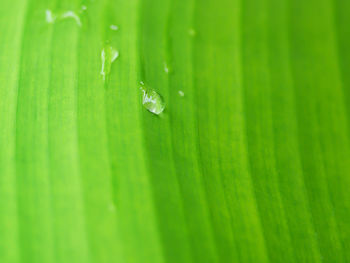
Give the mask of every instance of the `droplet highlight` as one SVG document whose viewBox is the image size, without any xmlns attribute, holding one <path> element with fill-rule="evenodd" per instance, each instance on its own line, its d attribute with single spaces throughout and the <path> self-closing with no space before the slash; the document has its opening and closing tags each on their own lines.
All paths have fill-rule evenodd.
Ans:
<svg viewBox="0 0 350 263">
<path fill-rule="evenodd" d="M 151 89 L 143 87 L 140 88 L 143 94 L 142 97 L 142 103 L 145 108 L 150 112 L 156 115 L 158 115 L 162 113 L 164 111 L 165 107 L 165 103 L 161 95 L 159 94 L 155 91 Z"/>
<path fill-rule="evenodd" d="M 183 96 L 185 95 L 183 91 L 179 90 L 178 93 L 181 97 L 185 97 Z"/>
<path fill-rule="evenodd" d="M 166 62 L 164 62 L 164 72 L 167 74 L 169 74 L 169 68 Z"/>
<path fill-rule="evenodd" d="M 110 25 L 110 29 L 114 31 L 116 31 L 120 28 L 116 25 L 112 25 L 114 24 Z"/>
<path fill-rule="evenodd" d="M 102 75 L 104 82 L 107 79 L 111 71 L 111 67 L 113 62 L 119 57 L 119 52 L 110 45 L 104 45 L 106 46 L 102 49 L 101 54 L 102 65 L 100 74 Z"/>
</svg>

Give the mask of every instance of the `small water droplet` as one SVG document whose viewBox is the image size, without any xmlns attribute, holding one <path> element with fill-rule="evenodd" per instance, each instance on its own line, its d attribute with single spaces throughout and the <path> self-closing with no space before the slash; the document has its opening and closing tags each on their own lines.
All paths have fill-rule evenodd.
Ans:
<svg viewBox="0 0 350 263">
<path fill-rule="evenodd" d="M 193 37 L 196 35 L 196 31 L 192 28 L 191 27 L 188 31 L 188 34 Z"/>
<path fill-rule="evenodd" d="M 166 62 L 164 62 L 164 70 L 167 75 L 169 72 L 169 68 Z"/>
<path fill-rule="evenodd" d="M 81 6 L 81 10 L 85 11 L 86 9 L 87 11 L 87 6 L 83 5 Z"/>
<path fill-rule="evenodd" d="M 81 26 L 81 21 L 79 16 L 73 11 L 70 10 L 65 12 L 59 17 L 62 19 L 72 18 L 77 24 L 80 28 Z"/>
<path fill-rule="evenodd" d="M 140 83 L 143 87 L 145 85 L 143 81 L 140 81 Z"/>
<path fill-rule="evenodd" d="M 71 18 L 75 21 L 78 26 L 81 27 L 81 21 L 79 15 L 78 15 L 73 11 L 69 10 L 59 15 L 54 14 L 51 10 L 47 9 L 46 11 L 45 9 L 45 14 L 46 22 L 50 24 L 60 20 Z"/>
<path fill-rule="evenodd" d="M 163 99 L 160 94 L 153 90 L 148 88 L 140 87 L 142 88 L 140 88 L 143 93 L 142 99 L 142 103 L 145 108 L 152 113 L 158 115 L 162 113 L 164 111 L 165 107 L 165 103 Z"/>
<path fill-rule="evenodd" d="M 112 25 L 114 24 L 110 25 L 110 29 L 114 31 L 116 31 L 120 28 L 116 25 Z"/>
<path fill-rule="evenodd" d="M 181 97 L 185 97 L 183 96 L 185 95 L 183 91 L 179 90 L 178 93 Z"/>
<path fill-rule="evenodd" d="M 46 22 L 50 24 L 55 22 L 56 18 L 56 17 L 51 10 L 46 10 L 45 13 Z"/>
<path fill-rule="evenodd" d="M 110 73 L 112 64 L 119 56 L 119 52 L 111 46 L 109 45 L 104 45 L 106 46 L 102 49 L 101 56 L 102 64 L 101 73 L 99 73 L 103 76 L 103 80 L 106 81 L 106 79 Z"/>
</svg>

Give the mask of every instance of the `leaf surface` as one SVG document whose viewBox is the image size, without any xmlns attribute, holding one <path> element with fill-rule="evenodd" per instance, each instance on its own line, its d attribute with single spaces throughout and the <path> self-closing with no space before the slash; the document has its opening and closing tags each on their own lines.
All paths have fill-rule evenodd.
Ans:
<svg viewBox="0 0 350 263">
<path fill-rule="evenodd" d="M 33 262 L 37 263 L 70 262 L 183 263 L 192 262 L 350 262 L 350 150 L 349 134 L 350 98 L 350 4 L 343 0 L 180 0 L 98 0 L 14 0 L 0 2 L 0 263 Z M 166 105 L 163 114 L 153 114 L 142 105 L 143 86 L 157 93 Z"/>
</svg>

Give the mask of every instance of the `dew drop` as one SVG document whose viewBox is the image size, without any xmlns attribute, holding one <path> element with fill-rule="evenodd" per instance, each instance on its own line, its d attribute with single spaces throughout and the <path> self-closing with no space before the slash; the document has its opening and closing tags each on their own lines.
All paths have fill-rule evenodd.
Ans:
<svg viewBox="0 0 350 263">
<path fill-rule="evenodd" d="M 161 95 L 159 94 L 155 91 L 154 90 L 143 87 L 140 88 L 143 93 L 142 98 L 142 103 L 145 108 L 152 113 L 158 115 L 162 113 L 164 111 L 165 107 L 165 103 Z"/>
<path fill-rule="evenodd" d="M 47 9 L 46 11 L 45 9 L 45 18 L 47 23 L 52 24 L 57 21 L 58 21 L 71 18 L 75 21 L 78 26 L 81 27 L 81 21 L 79 15 L 78 15 L 73 11 L 69 10 L 64 12 L 60 14 L 54 14 L 51 10 Z"/>
<path fill-rule="evenodd" d="M 169 74 L 169 68 L 167 64 L 168 63 L 164 63 L 164 72 L 167 74 Z"/>
<path fill-rule="evenodd" d="M 104 45 L 106 46 L 102 49 L 101 56 L 102 64 L 101 73 L 100 73 L 102 76 L 104 81 L 106 81 L 106 79 L 110 73 L 112 64 L 119 56 L 119 52 L 111 46 L 109 45 Z"/>
<path fill-rule="evenodd" d="M 83 5 L 81 6 L 81 10 L 85 11 L 86 9 L 87 11 L 87 6 Z"/>
<path fill-rule="evenodd" d="M 182 97 L 184 97 L 184 92 L 180 90 L 179 89 L 178 94 Z"/>
<path fill-rule="evenodd" d="M 120 28 L 116 25 L 112 25 L 114 24 L 110 25 L 110 29 L 114 31 L 116 31 Z"/>
<path fill-rule="evenodd" d="M 70 10 L 65 12 L 59 17 L 62 19 L 72 18 L 77 24 L 80 28 L 81 26 L 81 21 L 79 16 L 73 11 Z"/>
<path fill-rule="evenodd" d="M 46 10 L 45 13 L 46 22 L 50 24 L 55 22 L 56 18 L 56 17 L 51 10 Z"/>
</svg>

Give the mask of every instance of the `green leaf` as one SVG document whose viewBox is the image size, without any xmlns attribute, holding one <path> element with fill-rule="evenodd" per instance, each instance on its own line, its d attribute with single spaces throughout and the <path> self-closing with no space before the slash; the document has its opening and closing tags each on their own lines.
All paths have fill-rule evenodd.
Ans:
<svg viewBox="0 0 350 263">
<path fill-rule="evenodd" d="M 9 263 L 107 263 L 266 262 L 350 262 L 350 126 L 350 2 L 343 0 L 127 0 L 2 0 L 0 4 L 0 262 Z"/>
</svg>

